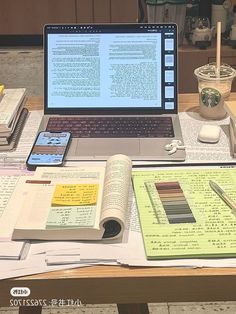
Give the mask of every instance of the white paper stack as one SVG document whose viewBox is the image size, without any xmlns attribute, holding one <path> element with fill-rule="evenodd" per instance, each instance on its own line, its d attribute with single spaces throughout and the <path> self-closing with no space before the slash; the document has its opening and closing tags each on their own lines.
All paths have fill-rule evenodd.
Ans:
<svg viewBox="0 0 236 314">
<path fill-rule="evenodd" d="M 9 241 L 5 242 L 0 242 L 0 260 L 22 260 L 26 258 L 30 248 L 30 243 L 26 241 Z"/>
</svg>

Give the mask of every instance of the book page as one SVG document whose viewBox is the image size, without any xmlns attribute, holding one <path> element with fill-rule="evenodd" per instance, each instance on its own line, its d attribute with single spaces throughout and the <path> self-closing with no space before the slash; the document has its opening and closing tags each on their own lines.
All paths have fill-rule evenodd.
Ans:
<svg viewBox="0 0 236 314">
<path fill-rule="evenodd" d="M 30 192 L 24 204 L 24 209 L 20 218 L 17 223 L 17 228 L 32 229 L 48 229 L 77 228 L 86 228 L 88 227 L 99 228 L 99 224 L 101 212 L 102 193 L 105 169 L 97 167 L 84 168 L 82 167 L 38 167 L 32 180 L 28 180 L 26 183 Z"/>
<path fill-rule="evenodd" d="M 178 169 L 174 170 L 142 171 L 133 172 L 133 180 L 146 254 L 148 259 L 178 258 L 193 257 L 228 257 L 236 255 L 236 216 L 232 212 L 230 207 L 213 191 L 209 185 L 209 180 L 215 181 L 225 192 L 231 199 L 236 200 L 236 169 L 232 168 L 219 169 L 215 168 L 209 169 L 201 169 Z"/>
<path fill-rule="evenodd" d="M 65 167 L 61 168 L 57 167 L 38 167 L 32 181 L 28 181 L 29 187 L 34 190 L 27 199 L 27 208 L 22 215 L 20 225 L 27 221 L 30 228 L 41 229 L 54 228 L 72 228 L 91 227 L 98 228 L 100 219 L 101 203 L 104 175 L 105 169 L 96 167 L 85 168 L 81 167 Z"/>
<path fill-rule="evenodd" d="M 125 225 L 125 219 L 126 213 L 128 206 L 128 197 L 131 179 L 132 162 L 128 156 L 122 155 L 114 155 L 108 159 L 106 167 L 102 205 L 101 220 L 100 226 L 104 226 L 108 221 L 117 221 L 121 228 L 118 236 L 123 232 Z M 111 226 L 111 229 L 116 228 L 116 224 L 114 222 L 114 226 Z M 109 237 L 108 233 L 105 237 Z M 111 234 L 113 231 L 111 230 Z"/>
<path fill-rule="evenodd" d="M 0 241 L 10 240 L 17 216 L 18 210 L 19 212 L 19 207 L 14 206 L 12 210 L 8 207 L 8 204 L 13 202 L 14 192 L 17 184 L 21 176 L 29 175 L 29 172 L 25 170 L 16 167 L 11 169 L 7 167 L 2 167 L 4 168 L 0 168 L 0 192 L 1 190 L 0 197 Z M 19 203 L 19 199 L 24 195 L 17 195 L 17 200 Z M 23 180 L 25 179 L 20 179 Z"/>
</svg>

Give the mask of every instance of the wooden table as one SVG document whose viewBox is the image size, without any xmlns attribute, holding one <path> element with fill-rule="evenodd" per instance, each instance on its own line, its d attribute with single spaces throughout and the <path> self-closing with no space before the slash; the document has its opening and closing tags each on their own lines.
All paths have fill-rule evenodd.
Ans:
<svg viewBox="0 0 236 314">
<path fill-rule="evenodd" d="M 9 306 L 9 302 L 10 296 L 9 292 L 12 287 L 30 287 L 31 293 L 28 298 L 37 300 L 42 299 L 49 301 L 55 299 L 80 299 L 82 303 L 98 304 L 115 303 L 118 305 L 119 313 L 135 314 L 148 313 L 147 303 L 154 302 L 182 302 L 229 301 L 236 300 L 236 268 L 208 268 L 196 269 L 174 268 L 158 268 L 107 266 L 92 266 L 94 267 L 80 268 L 53 272 L 0 281 L 0 306 Z M 179 95 L 180 105 L 180 110 L 185 110 L 198 111 L 198 95 L 194 94 Z M 28 100 L 27 106 L 32 109 L 42 109 L 42 98 L 35 97 Z M 20 313 L 40 313 L 41 307 L 20 307 Z M 230 100 L 236 100 L 236 92 L 230 96 Z"/>
</svg>

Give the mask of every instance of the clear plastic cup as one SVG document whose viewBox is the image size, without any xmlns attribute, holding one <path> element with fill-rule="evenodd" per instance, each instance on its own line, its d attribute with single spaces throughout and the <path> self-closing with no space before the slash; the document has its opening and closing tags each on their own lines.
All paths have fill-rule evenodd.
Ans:
<svg viewBox="0 0 236 314">
<path fill-rule="evenodd" d="M 232 82 L 236 75 L 236 70 L 229 65 L 225 64 L 221 64 L 219 74 L 215 63 L 211 63 L 195 69 L 194 73 L 198 80 L 199 101 L 200 105 L 200 113 L 204 118 L 211 119 L 221 119 L 225 117 L 226 113 L 224 106 L 224 101 L 230 94 L 231 90 Z"/>
</svg>

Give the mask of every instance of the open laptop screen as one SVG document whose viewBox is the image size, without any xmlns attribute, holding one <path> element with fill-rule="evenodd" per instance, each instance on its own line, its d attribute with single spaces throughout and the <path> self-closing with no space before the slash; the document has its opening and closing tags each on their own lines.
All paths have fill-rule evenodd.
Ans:
<svg viewBox="0 0 236 314">
<path fill-rule="evenodd" d="M 173 24 L 100 24 L 82 25 L 73 24 L 71 25 L 46 25 L 44 30 L 45 72 L 45 113 L 57 113 L 62 114 L 91 112 L 96 113 L 113 112 L 126 113 L 177 113 L 177 26 Z"/>
</svg>

